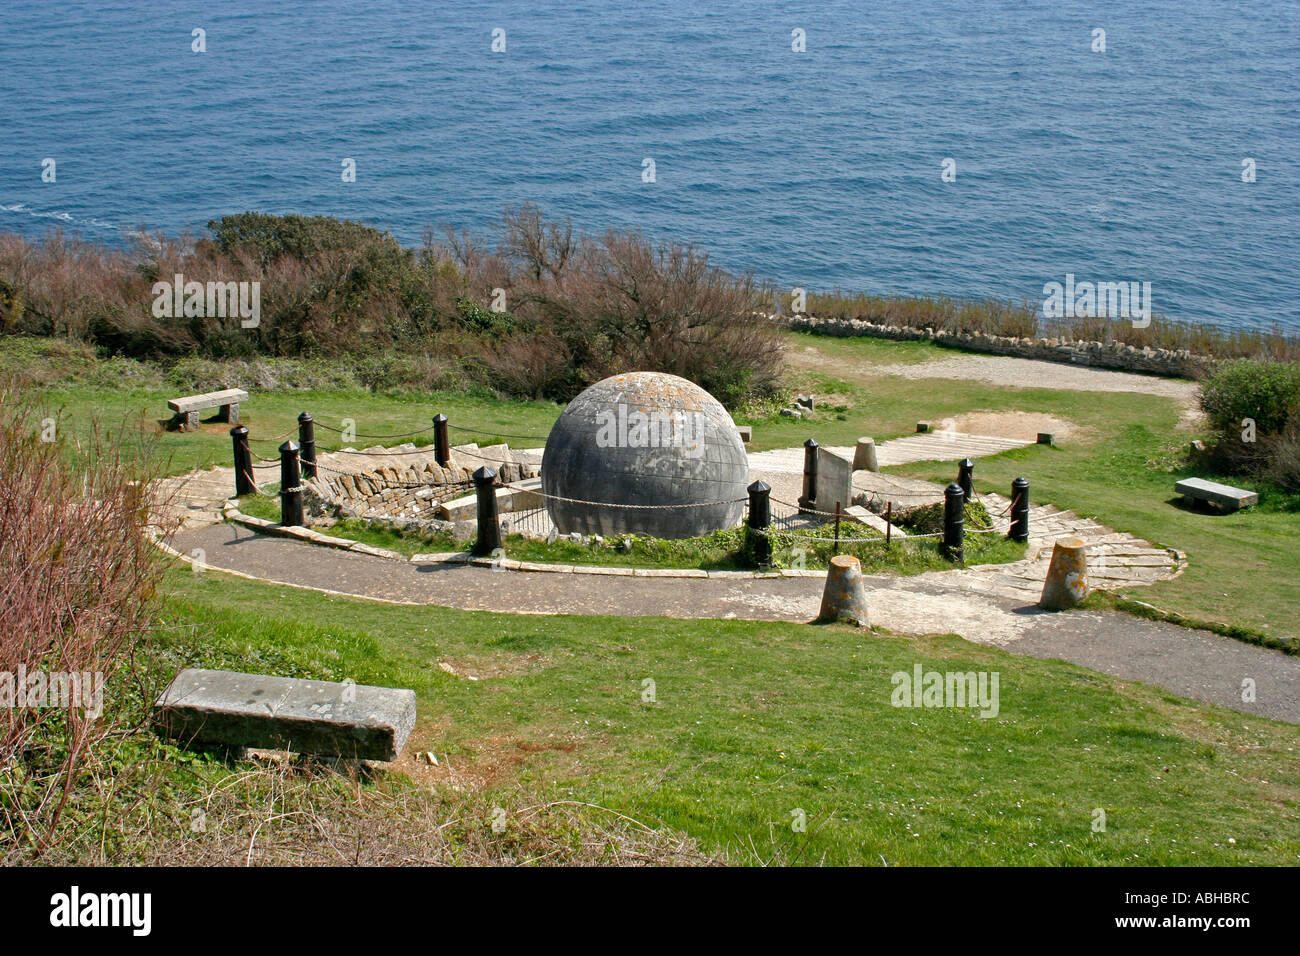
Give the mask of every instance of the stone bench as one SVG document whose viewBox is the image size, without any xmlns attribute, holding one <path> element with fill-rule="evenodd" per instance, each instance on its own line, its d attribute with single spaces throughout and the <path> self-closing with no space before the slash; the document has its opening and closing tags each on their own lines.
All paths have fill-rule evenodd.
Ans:
<svg viewBox="0 0 1300 956">
<path fill-rule="evenodd" d="M 199 412 L 204 409 L 220 407 L 219 420 L 234 425 L 239 422 L 239 404 L 248 400 L 248 393 L 240 389 L 227 389 L 220 391 L 177 398 L 168 401 L 169 408 L 175 413 L 170 425 L 181 430 L 197 430 L 199 423 Z"/>
<path fill-rule="evenodd" d="M 1198 478 L 1189 478 L 1177 481 L 1175 487 L 1176 492 L 1182 495 L 1189 505 L 1198 500 L 1206 501 L 1225 513 L 1235 511 L 1258 503 L 1258 493 Z"/>
<path fill-rule="evenodd" d="M 184 742 L 287 751 L 315 755 L 386 761 L 396 759 L 414 726 L 416 715 L 415 693 L 411 690 L 203 669 L 182 669 L 154 705 L 154 725 L 162 735 Z"/>
</svg>

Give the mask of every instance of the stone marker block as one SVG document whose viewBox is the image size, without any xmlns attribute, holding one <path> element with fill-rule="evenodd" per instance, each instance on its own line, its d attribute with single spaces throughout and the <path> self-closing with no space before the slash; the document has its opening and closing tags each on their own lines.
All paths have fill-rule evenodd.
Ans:
<svg viewBox="0 0 1300 956">
<path fill-rule="evenodd" d="M 744 425 L 742 426 L 737 426 L 737 430 L 743 442 L 747 444 L 752 441 L 752 426 Z"/>
<path fill-rule="evenodd" d="M 1054 434 L 1050 433 L 1037 433 L 1036 443 L 1043 445 L 1054 445 Z"/>
<path fill-rule="evenodd" d="M 834 512 L 837 500 L 843 510 L 851 506 L 853 495 L 852 485 L 853 471 L 853 463 L 819 446 L 817 450 L 817 479 L 815 509 L 824 512 Z"/>
<path fill-rule="evenodd" d="M 927 433 L 931 431 L 932 424 L 924 422 L 918 422 L 916 426 L 916 433 Z"/>
<path fill-rule="evenodd" d="M 1074 607 L 1085 599 L 1088 593 L 1086 546 L 1082 539 L 1075 537 L 1064 537 L 1056 540 L 1039 604 L 1044 610 L 1059 611 Z"/>
<path fill-rule="evenodd" d="M 874 439 L 869 437 L 860 437 L 857 441 L 853 463 L 853 470 L 865 470 L 878 473 L 879 469 Z"/>
<path fill-rule="evenodd" d="M 819 622 L 847 621 L 860 626 L 869 626 L 868 612 L 860 562 L 854 555 L 837 555 L 831 559 L 818 618 Z"/>
<path fill-rule="evenodd" d="M 400 753 L 414 725 L 416 716 L 415 693 L 411 690 L 204 669 L 183 669 L 154 704 L 154 723 L 160 733 L 180 741 L 262 749 L 277 749 L 306 754 L 373 760 L 393 760 Z"/>
</svg>

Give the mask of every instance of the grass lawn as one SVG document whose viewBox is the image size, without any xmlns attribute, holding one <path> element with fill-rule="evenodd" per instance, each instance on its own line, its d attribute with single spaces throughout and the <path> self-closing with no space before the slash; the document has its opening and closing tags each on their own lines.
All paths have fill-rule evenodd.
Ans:
<svg viewBox="0 0 1300 956">
<path fill-rule="evenodd" d="M 326 596 L 208 573 L 170 572 L 167 621 L 201 628 L 193 664 L 410 687 L 418 693 L 420 721 L 408 749 L 433 752 L 471 776 L 481 772 L 487 797 L 513 812 L 518 792 L 599 804 L 653 826 L 676 827 L 731 861 L 846 864 L 1295 864 L 1300 861 L 1300 728 L 1224 711 L 1069 665 L 1014 656 L 950 637 L 906 638 L 845 628 L 773 623 L 504 615 L 394 606 Z M 925 670 L 999 672 L 1000 711 L 982 719 L 972 709 L 891 707 L 892 673 Z M 1106 832 L 1092 831 L 1097 808 L 1106 811 Z M 804 833 L 791 828 L 801 812 L 807 819 Z"/>
</svg>

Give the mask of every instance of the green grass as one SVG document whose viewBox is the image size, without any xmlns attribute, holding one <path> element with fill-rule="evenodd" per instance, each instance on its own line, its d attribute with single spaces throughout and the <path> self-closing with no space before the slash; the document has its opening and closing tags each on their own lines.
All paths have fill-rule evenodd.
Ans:
<svg viewBox="0 0 1300 956">
<path fill-rule="evenodd" d="M 202 630 L 192 664 L 410 687 L 417 692 L 420 720 L 409 747 L 438 753 L 464 768 L 505 761 L 514 770 L 496 785 L 508 810 L 514 788 L 603 805 L 652 825 L 676 827 L 736 862 L 1061 865 L 1296 864 L 1300 859 L 1298 728 L 1201 705 L 1063 663 L 1017 657 L 949 637 L 907 638 L 846 628 L 774 623 L 506 615 L 384 605 L 180 570 L 169 576 L 168 622 Z M 893 708 L 891 675 L 917 665 L 941 671 L 998 671 L 1001 713 L 983 720 L 970 710 Z M 1107 832 L 1091 832 L 1096 807 L 1107 811 Z M 791 831 L 794 812 L 807 814 L 806 833 Z M 480 680 L 445 673 L 440 661 Z"/>
</svg>

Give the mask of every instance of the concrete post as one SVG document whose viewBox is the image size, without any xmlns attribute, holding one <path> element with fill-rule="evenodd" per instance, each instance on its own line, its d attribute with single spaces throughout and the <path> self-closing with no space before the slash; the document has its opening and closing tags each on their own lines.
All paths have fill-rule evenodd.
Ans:
<svg viewBox="0 0 1300 956">
<path fill-rule="evenodd" d="M 1064 537 L 1056 541 L 1041 597 L 1039 606 L 1052 612 L 1076 606 L 1088 596 L 1086 545 L 1084 541 L 1076 537 Z"/>
<path fill-rule="evenodd" d="M 854 455 L 853 470 L 864 470 L 877 473 L 879 469 L 874 439 L 870 437 L 860 437 L 857 441 Z"/>
<path fill-rule="evenodd" d="M 304 526 L 303 495 L 301 489 L 301 478 L 299 452 L 299 445 L 290 439 L 280 446 L 281 466 L 280 498 L 281 502 L 281 524 L 285 526 Z"/>
<path fill-rule="evenodd" d="M 847 621 L 859 626 L 869 626 L 868 610 L 859 558 L 851 555 L 838 555 L 831 558 L 818 618 L 819 622 Z"/>
</svg>

